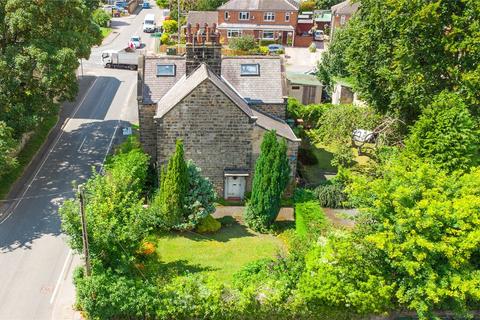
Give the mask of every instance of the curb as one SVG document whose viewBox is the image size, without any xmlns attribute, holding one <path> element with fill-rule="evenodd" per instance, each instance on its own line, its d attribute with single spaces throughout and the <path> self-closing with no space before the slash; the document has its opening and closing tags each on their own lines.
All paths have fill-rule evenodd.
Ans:
<svg viewBox="0 0 480 320">
<path fill-rule="evenodd" d="M 105 38 L 102 42 L 102 44 L 98 47 L 102 47 L 110 44 L 118 37 L 120 33 L 112 30 L 111 37 L 110 35 Z"/>
</svg>

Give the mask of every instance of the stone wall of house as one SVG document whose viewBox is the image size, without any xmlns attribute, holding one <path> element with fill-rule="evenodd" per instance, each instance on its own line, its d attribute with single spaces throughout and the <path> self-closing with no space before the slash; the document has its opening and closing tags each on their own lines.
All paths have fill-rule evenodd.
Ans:
<svg viewBox="0 0 480 320">
<path fill-rule="evenodd" d="M 190 94 L 160 119 L 157 119 L 157 160 L 159 165 L 164 165 L 174 151 L 176 139 L 184 139 L 185 159 L 192 159 L 202 170 L 202 174 L 212 181 L 219 196 L 224 196 L 224 169 L 234 169 L 251 170 L 252 162 L 252 133 L 254 126 L 254 122 L 208 79 L 194 89 Z"/>
<path fill-rule="evenodd" d="M 285 102 L 280 104 L 265 104 L 253 106 L 252 107 L 262 112 L 284 120 L 286 119 L 286 106 Z"/>
<path fill-rule="evenodd" d="M 154 117 L 156 112 L 157 106 L 156 104 L 150 104 L 144 105 L 139 103 L 138 109 L 140 130 L 140 140 L 143 150 L 151 157 L 151 161 L 154 162 L 156 161 L 156 148 L 157 144 L 156 139 L 156 125 L 154 121 Z"/>
<path fill-rule="evenodd" d="M 287 155 L 289 159 L 290 168 L 291 170 L 290 174 L 291 178 L 291 184 L 293 184 L 295 180 L 297 168 L 297 164 L 298 150 L 300 142 L 296 141 L 292 141 L 285 139 L 287 143 Z M 252 168 L 254 168 L 256 160 L 257 160 L 260 154 L 260 147 L 263 139 L 263 135 L 264 135 L 266 131 L 263 127 L 255 126 L 253 133 L 252 152 L 252 157 L 253 163 Z M 277 135 L 278 138 L 280 139 L 284 138 Z"/>
</svg>

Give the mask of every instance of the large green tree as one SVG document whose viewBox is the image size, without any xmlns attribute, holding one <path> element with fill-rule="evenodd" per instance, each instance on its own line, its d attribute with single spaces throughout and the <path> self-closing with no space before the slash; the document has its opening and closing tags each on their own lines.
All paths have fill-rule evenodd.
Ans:
<svg viewBox="0 0 480 320">
<path fill-rule="evenodd" d="M 406 142 L 407 147 L 407 151 L 412 153 L 426 161 L 431 161 L 448 171 L 462 170 L 467 171 L 473 166 L 479 163 L 480 153 L 480 132 L 477 124 L 471 115 L 467 107 L 458 94 L 441 94 L 433 103 L 426 108 L 419 119 L 412 128 L 411 133 Z"/>
<path fill-rule="evenodd" d="M 473 113 L 478 113 L 480 102 L 480 49 L 478 41 L 480 30 L 480 6 L 477 0 L 437 0 L 433 1 L 413 0 L 395 0 L 389 1 L 361 0 L 361 8 L 354 18 L 350 20 L 345 29 L 350 43 L 345 51 L 336 53 L 345 56 L 336 60 L 346 61 L 346 71 L 354 81 L 355 88 L 367 102 L 381 112 L 395 114 L 408 122 L 416 120 L 422 110 L 441 92 L 446 90 L 460 93 Z M 343 37 L 334 37 L 334 41 L 341 41 Z"/>
<path fill-rule="evenodd" d="M 177 226 L 183 223 L 186 210 L 186 198 L 188 194 L 189 186 L 189 178 L 187 164 L 184 158 L 184 150 L 182 140 L 177 140 L 175 151 L 170 158 L 167 166 L 162 169 L 160 180 L 160 189 L 158 195 L 155 197 L 153 205 L 159 212 L 163 224 L 167 227 L 171 228 Z"/>
<path fill-rule="evenodd" d="M 16 159 L 12 156 L 12 152 L 14 152 L 15 147 L 16 143 L 12 136 L 12 129 L 6 126 L 4 122 L 0 121 L 0 176 L 16 165 Z"/>
<path fill-rule="evenodd" d="M 91 20 L 92 9 L 96 6 L 95 1 L 70 0 L 58 1 L 54 0 L 36 1 L 6 0 L 0 2 L 0 119 L 6 122 L 7 126 L 13 128 L 16 137 L 32 128 L 48 113 L 56 112 L 58 103 L 62 101 L 74 99 L 77 91 L 77 84 L 75 71 L 79 65 L 79 58 L 88 58 L 91 46 L 98 43 L 101 39 L 99 28 Z"/>
<path fill-rule="evenodd" d="M 255 171 L 252 189 L 252 195 L 245 212 L 245 220 L 248 226 L 253 229 L 259 231 L 264 231 L 272 225 L 278 215 L 280 208 L 281 198 L 289 181 L 290 169 L 287 154 L 287 146 L 285 140 L 277 141 L 276 131 L 270 131 L 265 133 L 261 146 L 261 150 L 260 155 L 256 162 Z"/>
</svg>

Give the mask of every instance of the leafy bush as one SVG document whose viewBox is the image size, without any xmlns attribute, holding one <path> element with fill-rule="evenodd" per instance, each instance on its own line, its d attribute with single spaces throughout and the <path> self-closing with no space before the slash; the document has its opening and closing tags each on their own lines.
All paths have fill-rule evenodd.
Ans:
<svg viewBox="0 0 480 320">
<path fill-rule="evenodd" d="M 268 45 L 273 44 L 277 44 L 278 41 L 274 40 L 266 40 L 260 39 L 259 41 L 259 45 L 262 46 L 267 46 L 268 48 Z"/>
<path fill-rule="evenodd" d="M 269 50 L 268 46 L 259 46 L 259 50 L 262 55 L 267 55 L 269 54 Z"/>
<path fill-rule="evenodd" d="M 301 1 L 300 4 L 300 12 L 309 11 L 314 11 L 316 9 L 316 5 L 315 1 L 309 0 L 307 1 Z"/>
<path fill-rule="evenodd" d="M 251 35 L 246 35 L 241 37 L 233 38 L 229 39 L 229 43 L 228 44 L 231 49 L 235 50 L 248 51 L 253 49 L 257 46 L 256 43 L 255 38 Z"/>
<path fill-rule="evenodd" d="M 311 44 L 308 49 L 309 51 L 309 52 L 313 53 L 316 52 L 317 48 L 315 43 L 311 43 Z"/>
<path fill-rule="evenodd" d="M 156 0 L 156 3 L 159 8 L 168 8 L 169 4 L 169 0 Z"/>
<path fill-rule="evenodd" d="M 170 34 L 174 33 L 178 31 L 178 24 L 176 20 L 164 20 L 162 25 L 163 27 L 163 32 L 166 33 Z"/>
<path fill-rule="evenodd" d="M 296 229 L 297 233 L 301 236 L 314 238 L 319 236 L 323 232 L 327 229 L 328 223 L 325 215 L 318 201 L 314 200 L 304 202 L 296 203 L 295 206 L 295 213 Z"/>
<path fill-rule="evenodd" d="M 329 183 L 331 184 L 322 185 L 316 188 L 315 193 L 321 207 L 332 208 L 344 208 L 346 204 L 347 197 L 344 191 L 344 187 L 340 184 L 336 183 Z"/>
<path fill-rule="evenodd" d="M 196 231 L 200 233 L 214 233 L 221 229 L 221 223 L 211 215 L 208 215 L 208 216 L 200 220 L 200 221 L 196 228 Z"/>
<path fill-rule="evenodd" d="M 110 20 L 111 19 L 109 15 L 102 9 L 97 9 L 93 12 L 92 17 L 92 18 L 95 23 L 96 24 L 101 27 L 107 27 Z"/>
<path fill-rule="evenodd" d="M 170 36 L 169 34 L 164 32 L 160 37 L 160 41 L 162 45 L 167 45 L 171 44 Z"/>
<path fill-rule="evenodd" d="M 15 150 L 16 142 L 13 136 L 13 129 L 9 128 L 3 121 L 0 121 L 0 178 L 3 173 L 7 172 L 9 169 L 14 168 L 17 164 L 16 158 L 12 156 L 12 152 Z"/>
<path fill-rule="evenodd" d="M 297 119 L 304 119 L 304 125 L 310 128 L 316 128 L 321 125 L 320 120 L 325 113 L 326 113 L 328 109 L 332 108 L 332 104 L 320 104 L 316 105 L 314 104 L 308 105 L 304 105 L 294 98 L 290 97 L 287 104 L 287 113 L 289 117 Z"/>
</svg>

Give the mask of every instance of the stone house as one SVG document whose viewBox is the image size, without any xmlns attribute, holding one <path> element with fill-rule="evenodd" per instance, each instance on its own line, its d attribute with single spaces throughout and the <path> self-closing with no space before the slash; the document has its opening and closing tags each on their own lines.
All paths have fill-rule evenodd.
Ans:
<svg viewBox="0 0 480 320">
<path fill-rule="evenodd" d="M 242 199 L 246 192 L 250 191 L 255 162 L 259 155 L 263 134 L 268 130 L 276 130 L 277 136 L 287 141 L 291 168 L 292 180 L 295 176 L 296 170 L 297 149 L 300 141 L 284 121 L 286 107 L 284 73 L 281 59 L 277 57 L 221 57 L 221 47 L 218 43 L 219 33 L 214 29 L 206 28 L 204 33 L 198 29 L 192 30 L 188 27 L 186 51 L 185 56 L 162 56 L 148 55 L 140 58 L 138 73 L 138 92 L 137 96 L 140 127 L 140 140 L 144 149 L 158 166 L 164 165 L 174 150 L 176 139 L 183 139 L 186 159 L 191 159 L 202 169 L 202 173 L 212 181 L 218 194 L 228 199 Z"/>
<path fill-rule="evenodd" d="M 298 3 L 290 0 L 231 0 L 226 3 L 217 9 L 218 15 L 218 26 L 221 36 L 221 42 L 227 44 L 229 39 L 246 35 L 253 35 L 256 40 L 277 41 L 286 46 L 289 42 L 294 44 L 295 30 L 297 25 L 298 11 Z"/>
</svg>

